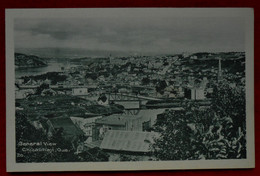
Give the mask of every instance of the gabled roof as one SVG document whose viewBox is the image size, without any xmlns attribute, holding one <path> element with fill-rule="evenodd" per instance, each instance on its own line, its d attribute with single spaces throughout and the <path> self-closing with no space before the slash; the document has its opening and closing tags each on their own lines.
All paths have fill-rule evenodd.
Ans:
<svg viewBox="0 0 260 176">
<path fill-rule="evenodd" d="M 60 117 L 56 117 L 58 118 L 49 118 L 49 120 L 54 128 L 63 128 L 64 136 L 69 138 L 71 137 L 80 135 L 84 135 L 83 131 L 74 125 L 74 124 L 70 118 Z"/>
<path fill-rule="evenodd" d="M 113 115 L 102 117 L 104 118 L 97 119 L 95 123 L 98 124 L 110 125 L 121 126 L 125 126 L 127 121 L 127 119 L 131 119 L 133 120 L 142 118 L 139 116 L 133 116 L 127 115 L 117 114 L 113 114 Z"/>
<path fill-rule="evenodd" d="M 102 149 L 114 150 L 119 151 L 141 152 L 149 152 L 150 150 L 150 145 L 154 142 L 153 138 L 157 136 L 157 133 L 151 132 L 130 131 L 128 131 L 114 130 L 111 130 L 107 131 L 103 140 L 100 147 Z"/>
</svg>

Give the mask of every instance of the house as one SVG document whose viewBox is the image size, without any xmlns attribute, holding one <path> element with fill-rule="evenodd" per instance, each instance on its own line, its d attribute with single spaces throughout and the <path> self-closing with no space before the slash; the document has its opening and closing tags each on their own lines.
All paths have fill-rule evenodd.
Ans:
<svg viewBox="0 0 260 176">
<path fill-rule="evenodd" d="M 16 78 L 15 83 L 19 85 L 23 84 L 24 80 L 25 79 L 20 78 L 18 79 L 17 80 Z"/>
<path fill-rule="evenodd" d="M 137 86 L 141 85 L 141 82 L 137 80 L 136 81 L 132 81 L 128 84 L 131 86 Z"/>
<path fill-rule="evenodd" d="M 94 130 L 95 122 L 98 119 L 102 118 L 102 116 L 93 115 L 89 114 L 89 117 L 72 117 L 74 116 L 70 117 L 70 118 L 74 124 L 84 132 L 85 136 L 89 137 L 88 138 L 87 141 L 90 142 L 92 142 L 93 130 Z"/>
<path fill-rule="evenodd" d="M 39 121 L 41 120 L 33 120 L 35 121 L 31 121 L 31 125 L 35 127 L 35 129 L 40 130 L 44 130 L 44 128 L 41 122 Z"/>
<path fill-rule="evenodd" d="M 15 99 L 23 99 L 27 97 L 27 96 L 35 93 L 35 90 L 33 89 L 25 89 L 21 90 L 17 89 L 19 90 L 15 90 Z"/>
<path fill-rule="evenodd" d="M 103 81 L 104 83 L 105 79 L 104 75 L 102 75 L 97 78 L 99 82 L 100 80 L 102 82 Z"/>
<path fill-rule="evenodd" d="M 57 117 L 53 118 L 49 118 L 46 123 L 47 123 L 47 128 L 48 126 L 47 133 L 49 137 L 50 137 L 56 134 L 58 132 L 56 131 L 62 130 L 62 136 L 67 140 L 74 141 L 79 138 L 83 136 L 84 136 L 84 132 L 74 124 L 72 120 L 70 118 L 60 117 Z"/>
<path fill-rule="evenodd" d="M 76 87 L 72 89 L 72 95 L 76 96 L 87 95 L 88 93 L 88 88 L 86 87 Z"/>
<path fill-rule="evenodd" d="M 129 93 L 131 91 L 127 88 L 121 88 L 117 90 L 119 91 L 117 92 L 122 93 Z"/>
<path fill-rule="evenodd" d="M 37 85 L 38 83 L 34 80 L 30 79 L 23 85 Z"/>
<path fill-rule="evenodd" d="M 138 131 L 142 131 L 142 117 L 140 116 L 135 116 L 120 114 L 116 114 L 108 116 L 96 120 L 95 123 L 95 133 L 93 137 L 93 140 L 98 140 L 103 139 L 104 136 L 107 131 L 112 130 Z"/>
<path fill-rule="evenodd" d="M 114 100 L 110 102 L 113 102 L 115 104 L 121 105 L 126 109 L 139 109 L 141 104 L 141 101 L 139 100 Z"/>
<path fill-rule="evenodd" d="M 206 98 L 205 94 L 205 90 L 202 88 L 192 88 L 190 89 L 185 89 L 184 94 L 185 98 L 191 99 L 194 100 L 204 100 Z"/>
<path fill-rule="evenodd" d="M 53 96 L 57 94 L 57 92 L 52 89 L 45 89 L 41 92 L 41 96 L 52 95 Z"/>
<path fill-rule="evenodd" d="M 196 100 L 202 100 L 206 98 L 205 96 L 205 92 L 204 89 L 199 88 L 197 89 L 198 88 L 193 88 L 191 91 L 191 99 Z"/>
<path fill-rule="evenodd" d="M 109 103 L 109 99 L 104 95 L 106 94 L 101 94 L 97 100 L 98 104 L 101 105 L 108 105 Z"/>
<path fill-rule="evenodd" d="M 163 66 L 163 62 L 159 61 L 154 61 L 156 62 L 149 62 L 148 65 L 148 69 L 153 69 L 151 68 L 157 69 L 161 68 Z"/>
<path fill-rule="evenodd" d="M 46 78 L 43 82 L 44 83 L 50 85 L 51 84 L 51 80 L 50 80 Z"/>
</svg>

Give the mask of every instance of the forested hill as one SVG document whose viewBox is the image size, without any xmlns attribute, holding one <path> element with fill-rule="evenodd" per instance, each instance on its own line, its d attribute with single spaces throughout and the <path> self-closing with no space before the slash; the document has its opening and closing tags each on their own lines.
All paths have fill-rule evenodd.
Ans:
<svg viewBox="0 0 260 176">
<path fill-rule="evenodd" d="M 15 53 L 15 66 L 18 67 L 40 67 L 47 66 L 47 64 L 43 59 L 38 57 L 38 56 L 31 55 L 27 55 L 19 53 Z"/>
</svg>

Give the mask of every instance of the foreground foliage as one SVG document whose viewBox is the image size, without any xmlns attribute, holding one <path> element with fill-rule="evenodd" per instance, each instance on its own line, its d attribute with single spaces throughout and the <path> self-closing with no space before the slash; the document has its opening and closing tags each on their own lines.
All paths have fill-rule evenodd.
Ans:
<svg viewBox="0 0 260 176">
<path fill-rule="evenodd" d="M 212 103 L 210 107 L 201 107 L 195 103 L 186 102 L 183 103 L 184 111 L 168 111 L 161 115 L 154 126 L 154 130 L 160 133 L 160 136 L 152 147 L 156 156 L 159 160 L 183 160 L 206 159 L 229 159 L 246 158 L 246 132 L 245 99 L 245 91 L 242 86 L 233 87 L 231 88 L 228 83 L 222 83 L 214 88 L 214 94 L 212 99 Z"/>
<path fill-rule="evenodd" d="M 16 114 L 16 162 L 23 163 L 27 163 L 42 162 L 40 163 L 49 162 L 74 162 L 97 161 L 108 161 L 109 157 L 108 154 L 97 148 L 91 149 L 87 149 L 80 153 L 77 153 L 77 146 L 75 147 L 75 141 L 73 142 L 65 139 L 62 134 L 62 130 L 57 130 L 55 134 L 50 138 L 41 130 L 35 128 L 30 122 L 27 118 L 25 114 L 18 112 Z M 39 143 L 39 145 L 28 145 L 25 146 L 20 143 L 29 144 Z M 44 144 L 55 144 L 54 146 L 48 145 L 47 146 Z M 49 151 L 39 151 L 43 149 Z"/>
</svg>

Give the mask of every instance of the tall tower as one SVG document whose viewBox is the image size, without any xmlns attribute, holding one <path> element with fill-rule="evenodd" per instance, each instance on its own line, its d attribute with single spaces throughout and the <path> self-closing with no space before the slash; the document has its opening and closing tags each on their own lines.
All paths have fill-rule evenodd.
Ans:
<svg viewBox="0 0 260 176">
<path fill-rule="evenodd" d="M 110 68 L 113 68 L 114 64 L 115 64 L 114 59 L 111 54 L 109 56 Z"/>
<path fill-rule="evenodd" d="M 113 55 L 109 54 L 109 59 L 111 65 L 112 63 L 112 56 Z"/>
<path fill-rule="evenodd" d="M 218 71 L 218 81 L 221 81 L 222 79 L 222 73 L 221 62 L 221 58 L 218 58 L 219 62 Z"/>
</svg>

